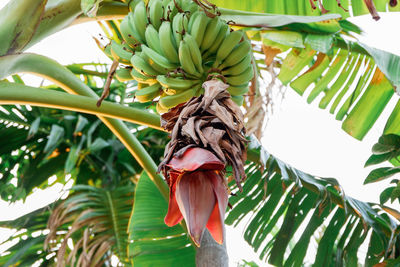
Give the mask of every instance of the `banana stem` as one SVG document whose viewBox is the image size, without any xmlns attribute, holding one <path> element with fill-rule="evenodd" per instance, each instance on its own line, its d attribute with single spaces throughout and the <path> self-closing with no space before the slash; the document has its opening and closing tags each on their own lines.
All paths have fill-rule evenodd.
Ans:
<svg viewBox="0 0 400 267">
<path fill-rule="evenodd" d="M 0 57 L 0 79 L 7 77 L 14 74 L 23 72 L 38 75 L 52 81 L 66 91 L 72 94 L 76 94 L 93 98 L 98 100 L 98 95 L 66 68 L 55 61 L 49 58 L 43 56 L 32 54 L 19 54 Z M 165 199 L 168 199 L 169 191 L 167 186 L 162 176 L 157 173 L 157 166 L 153 160 L 135 136 L 131 133 L 126 125 L 120 120 L 98 116 L 119 139 L 142 167 L 147 172 L 149 176 L 156 185 Z"/>
<path fill-rule="evenodd" d="M 8 83 L 0 83 L 0 105 L 13 105 L 18 104 L 61 109 L 68 110 L 102 116 L 109 118 L 119 119 L 137 124 L 144 125 L 159 130 L 164 130 L 160 125 L 160 119 L 158 115 L 154 114 L 138 109 L 106 101 L 105 100 L 99 108 L 96 107 L 96 100 L 85 96 L 73 95 L 57 91 L 39 88 L 30 87 L 22 84 Z"/>
</svg>

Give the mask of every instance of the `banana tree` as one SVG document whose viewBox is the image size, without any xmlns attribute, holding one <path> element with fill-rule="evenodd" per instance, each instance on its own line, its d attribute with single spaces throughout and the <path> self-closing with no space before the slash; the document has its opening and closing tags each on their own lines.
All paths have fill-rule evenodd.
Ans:
<svg viewBox="0 0 400 267">
<path fill-rule="evenodd" d="M 357 263 L 357 250 L 367 237 L 370 243 L 366 264 L 372 265 L 397 254 L 397 223 L 378 207 L 347 197 L 334 179 L 319 179 L 288 166 L 264 151 L 253 140 L 248 146 L 244 134 L 244 118 L 239 107 L 244 102 L 248 108 L 260 94 L 257 78 L 265 69 L 264 63 L 280 69 L 279 79 L 302 94 L 313 81 L 312 101 L 322 91 L 326 92 L 322 106 L 326 106 L 339 91 L 334 110 L 354 82 L 360 83 L 341 108 L 343 117 L 357 101 L 344 123 L 344 129 L 360 140 L 372 125 L 394 91 L 392 85 L 397 86 L 398 57 L 355 43 L 352 34 L 360 31 L 356 26 L 334 14 L 312 17 L 267 14 L 217 8 L 204 1 L 151 1 L 145 4 L 141 1 L 33 1 L 28 8 L 22 1 L 12 1 L 1 11 L 3 20 L 1 36 L 7 40 L 1 44 L 0 73 L 2 78 L 22 72 L 33 73 L 51 80 L 67 94 L 48 88 L 33 88 L 17 82 L 4 82 L 0 84 L 0 103 L 4 105 L 18 104 L 61 109 L 96 115 L 124 145 L 144 171 L 137 185 L 132 216 L 128 228 L 129 236 L 128 255 L 118 255 L 123 262 L 146 266 L 159 263 L 176 266 L 193 264 L 196 253 L 198 265 L 210 263 L 205 255 L 212 252 L 221 265 L 226 264 L 225 249 L 213 241 L 224 243 L 223 220 L 228 197 L 225 177 L 233 176 L 237 186 L 231 189 L 235 194 L 228 199 L 234 208 L 228 214 L 226 223 L 239 222 L 247 213 L 255 214 L 246 232 L 246 239 L 257 251 L 264 240 L 270 240 L 259 255 L 277 265 L 301 265 L 312 234 L 316 231 L 324 231 L 315 260 L 316 265 L 329 264 L 334 249 L 337 262 Z M 97 92 L 64 67 L 52 60 L 38 55 L 20 53 L 48 35 L 69 25 L 97 19 L 116 20 L 109 23 L 113 41 L 108 45 L 100 46 L 114 61 L 104 83 L 105 89 L 100 100 Z M 122 120 L 163 131 L 171 131 L 171 138 L 160 166 L 169 185 L 169 190 L 149 153 Z M 111 98 L 118 89 L 111 87 L 114 71 L 120 81 L 137 80 L 131 85 L 137 88 L 135 95 L 140 102 L 150 101 L 159 96 L 158 102 L 147 111 Z M 310 211 L 314 213 L 306 232 L 300 238 L 295 250 L 285 254 L 289 242 Z M 84 138 L 76 139 L 64 164 L 66 170 L 71 170 L 84 143 Z M 86 257 L 91 254 L 100 262 L 106 260 L 114 251 L 102 246 L 106 254 L 81 252 Z M 395 111 L 389 119 L 388 132 L 398 130 Z M 62 131 L 54 126 L 55 130 L 50 130 L 49 140 L 57 140 Z M 283 221 L 281 230 L 268 237 L 271 230 L 279 221 Z M 343 72 L 331 87 L 327 86 L 337 72 Z M 187 225 L 176 225 L 183 217 Z M 372 70 L 366 76 L 362 75 L 363 69 Z M 175 227 L 168 228 L 161 218 L 166 214 L 165 223 Z M 353 8 L 356 16 L 362 9 Z M 156 112 L 163 113 L 161 122 Z M 118 62 L 126 66 L 117 69 Z M 204 197 L 208 202 L 195 200 Z M 351 1 L 355 7 L 360 1 Z M 279 203 L 283 203 L 279 209 L 274 209 Z M 25 13 L 30 11 L 29 22 Z M 206 227 L 212 236 L 203 231 Z M 33 122 L 29 129 L 37 127 Z M 349 67 L 343 68 L 345 61 Z"/>
</svg>

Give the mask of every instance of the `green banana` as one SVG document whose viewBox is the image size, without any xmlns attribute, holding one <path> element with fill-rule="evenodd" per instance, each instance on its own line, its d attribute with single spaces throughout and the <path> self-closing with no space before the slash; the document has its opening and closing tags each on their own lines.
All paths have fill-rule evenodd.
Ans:
<svg viewBox="0 0 400 267">
<path fill-rule="evenodd" d="M 201 12 L 194 20 L 190 33 L 194 38 L 199 46 L 202 44 L 203 39 L 206 27 L 210 20 L 211 19 L 207 17 L 204 12 Z"/>
<path fill-rule="evenodd" d="M 160 0 L 153 0 L 150 5 L 149 8 L 149 14 L 150 22 L 154 27 L 157 31 L 158 30 L 162 22 L 163 16 L 163 8 L 162 1 Z"/>
<path fill-rule="evenodd" d="M 179 64 L 179 58 L 177 50 L 178 46 L 175 43 L 175 39 L 172 33 L 171 28 L 171 23 L 168 21 L 164 21 L 161 25 L 159 29 L 159 38 L 162 51 L 166 58 L 173 63 Z"/>
<path fill-rule="evenodd" d="M 100 45 L 102 44 L 96 42 L 98 46 L 104 53 L 104 54 L 112 60 L 113 60 L 113 57 L 111 53 L 111 43 L 110 43 L 105 46 Z"/>
<path fill-rule="evenodd" d="M 201 51 L 204 51 L 211 47 L 217 37 L 221 27 L 222 27 L 222 23 L 219 17 L 215 17 L 209 22 L 205 31 L 203 39 L 201 45 L 200 44 Z"/>
<path fill-rule="evenodd" d="M 237 64 L 243 60 L 251 51 L 251 43 L 246 40 L 244 40 L 235 47 L 231 53 L 230 53 L 219 67 L 221 69 L 223 69 L 227 67 L 233 66 Z"/>
<path fill-rule="evenodd" d="M 129 25 L 131 29 L 131 31 L 130 33 L 133 39 L 138 43 L 144 43 L 144 41 L 145 39 L 141 37 L 137 29 L 137 26 L 135 25 L 133 12 L 130 12 L 128 15 L 128 19 Z"/>
<path fill-rule="evenodd" d="M 204 51 L 203 58 L 208 58 L 208 57 L 216 52 L 222 43 L 229 32 L 229 26 L 225 23 L 223 23 L 217 36 L 217 37 L 212 45 L 209 49 Z"/>
<path fill-rule="evenodd" d="M 168 71 L 172 71 L 176 69 L 178 66 L 170 62 L 169 61 L 169 60 L 152 49 L 146 46 L 147 45 L 143 45 L 141 46 L 142 50 L 142 57 L 147 60 L 147 61 L 154 69 L 158 71 L 162 74 L 166 74 Z"/>
<path fill-rule="evenodd" d="M 130 72 L 130 68 L 119 68 L 121 69 L 117 69 L 115 73 L 115 77 L 116 77 L 118 81 L 123 82 L 131 80 L 133 80 L 133 78 Z"/>
<path fill-rule="evenodd" d="M 128 5 L 129 5 L 129 9 L 132 13 L 135 9 L 135 8 L 139 2 L 142 2 L 142 0 L 130 0 Z"/>
<path fill-rule="evenodd" d="M 145 33 L 145 37 L 147 45 L 152 49 L 161 54 L 163 53 L 161 47 L 160 41 L 159 34 L 152 24 L 149 24 L 146 29 Z"/>
<path fill-rule="evenodd" d="M 160 98 L 159 102 L 161 106 L 169 109 L 174 107 L 182 103 L 184 103 L 191 99 L 192 97 L 196 95 L 196 89 L 198 88 L 191 88 L 193 89 L 186 90 L 181 92 L 177 94 L 171 95 L 167 95 Z"/>
<path fill-rule="evenodd" d="M 188 31 L 191 32 L 192 30 L 193 25 L 195 20 L 196 20 L 197 16 L 202 15 L 200 14 L 204 12 L 201 11 L 199 10 L 193 13 L 191 13 L 188 25 Z"/>
<path fill-rule="evenodd" d="M 191 56 L 189 48 L 187 44 L 182 40 L 180 43 L 178 54 L 179 54 L 179 58 L 182 69 L 187 73 L 196 77 L 200 77 L 201 76 L 200 73 L 197 72 L 194 64 L 191 58 Z"/>
<path fill-rule="evenodd" d="M 239 96 L 233 96 L 231 97 L 234 102 L 239 106 L 242 106 L 244 101 L 244 97 L 241 95 Z"/>
<path fill-rule="evenodd" d="M 124 40 L 130 47 L 134 49 L 138 46 L 139 42 L 140 41 L 136 40 L 134 36 L 137 35 L 133 32 L 134 30 L 131 26 L 129 20 L 129 16 L 126 16 L 122 21 L 120 24 L 120 31 L 122 36 Z"/>
<path fill-rule="evenodd" d="M 202 58 L 200 50 L 198 45 L 196 41 L 191 35 L 187 33 L 184 37 L 184 42 L 188 45 L 189 51 L 190 49 L 191 58 L 196 68 L 199 73 L 203 73 L 204 71 L 202 65 Z"/>
<path fill-rule="evenodd" d="M 136 29 L 139 34 L 141 39 L 144 40 L 145 40 L 145 34 L 147 23 L 147 16 L 146 7 L 144 3 L 145 2 L 140 2 L 136 5 L 135 10 L 132 14 L 133 14 L 133 21 L 135 25 Z"/>
<path fill-rule="evenodd" d="M 244 72 L 238 75 L 234 76 L 227 76 L 225 77 L 229 85 L 234 86 L 240 87 L 246 85 L 248 85 L 249 82 L 253 76 L 253 67 L 251 64 Z"/>
<path fill-rule="evenodd" d="M 112 55 L 114 59 L 123 64 L 131 64 L 130 60 L 133 54 L 130 50 L 129 46 L 123 44 L 119 44 L 113 40 L 111 42 L 111 55 Z"/>
<path fill-rule="evenodd" d="M 249 88 L 248 85 L 244 85 L 246 86 L 241 86 L 237 87 L 233 86 L 228 87 L 227 90 L 232 96 L 240 96 L 248 92 Z"/>
<path fill-rule="evenodd" d="M 152 76 L 157 76 L 159 73 L 150 66 L 149 63 L 144 60 L 137 52 L 136 54 L 132 56 L 131 61 L 132 65 L 136 71 L 143 74 L 143 75 Z"/>
<path fill-rule="evenodd" d="M 199 6 L 192 1 L 190 0 L 183 0 L 181 5 L 183 10 L 190 12 L 188 13 L 191 14 L 192 14 L 199 10 Z"/>
<path fill-rule="evenodd" d="M 249 52 L 244 58 L 244 59 L 235 65 L 228 68 L 222 70 L 221 74 L 225 76 L 231 76 L 238 75 L 244 72 L 248 67 L 251 64 L 252 56 Z"/>
<path fill-rule="evenodd" d="M 163 87 L 171 89 L 181 90 L 188 89 L 201 82 L 199 81 L 201 80 L 193 80 L 180 78 L 168 77 L 164 75 L 158 75 L 156 79 Z"/>
<path fill-rule="evenodd" d="M 178 11 L 175 5 L 174 1 L 170 1 L 165 7 L 164 5 L 164 18 L 167 20 L 171 21 L 171 19 L 177 15 Z"/>
<path fill-rule="evenodd" d="M 187 16 L 183 13 L 179 13 L 173 18 L 172 23 L 172 32 L 174 36 L 176 44 L 179 44 L 182 39 L 183 39 L 182 35 L 187 31 L 188 25 L 187 27 L 188 21 Z"/>
<path fill-rule="evenodd" d="M 165 107 L 161 105 L 159 101 L 158 100 L 156 107 L 157 114 L 158 113 L 160 114 L 168 112 L 168 108 Z"/>
<path fill-rule="evenodd" d="M 140 83 L 148 84 L 153 85 L 151 84 L 157 83 L 157 80 L 152 77 L 148 76 L 145 75 L 139 72 L 134 68 L 133 68 L 130 73 L 133 79 Z"/>
<path fill-rule="evenodd" d="M 160 95 L 160 92 L 161 86 L 157 83 L 150 86 L 135 91 L 135 97 L 138 101 L 142 103 L 151 101 L 156 97 Z"/>
<path fill-rule="evenodd" d="M 221 64 L 222 61 L 231 53 L 235 46 L 239 43 L 243 36 L 243 32 L 241 31 L 233 31 L 227 36 L 226 36 L 224 40 L 219 47 L 217 51 L 215 62 L 213 66 L 214 67 L 216 67 Z"/>
</svg>

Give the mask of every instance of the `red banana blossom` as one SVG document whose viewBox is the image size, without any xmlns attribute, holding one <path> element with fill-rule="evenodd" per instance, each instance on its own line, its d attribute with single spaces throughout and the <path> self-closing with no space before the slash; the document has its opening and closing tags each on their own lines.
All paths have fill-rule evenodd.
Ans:
<svg viewBox="0 0 400 267">
<path fill-rule="evenodd" d="M 212 236 L 218 244 L 222 244 L 224 239 L 224 222 L 225 212 L 228 201 L 228 193 L 223 172 L 225 167 L 224 163 L 208 150 L 197 147 L 193 147 L 188 149 L 180 156 L 175 155 L 166 165 L 168 168 L 168 182 L 170 189 L 168 212 L 164 220 L 168 226 L 174 226 L 184 218 L 186 222 L 189 233 L 196 245 L 200 246 L 203 233 L 206 227 Z"/>
</svg>

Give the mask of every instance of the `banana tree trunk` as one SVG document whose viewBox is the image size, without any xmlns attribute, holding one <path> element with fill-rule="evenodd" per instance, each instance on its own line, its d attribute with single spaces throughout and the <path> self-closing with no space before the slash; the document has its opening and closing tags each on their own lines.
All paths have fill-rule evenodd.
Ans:
<svg viewBox="0 0 400 267">
<path fill-rule="evenodd" d="M 221 245 L 216 242 L 210 234 L 207 228 L 204 232 L 202 240 L 201 245 L 197 250 L 196 255 L 196 267 L 229 267 L 229 260 L 226 247 L 226 239 L 222 245 Z"/>
</svg>

